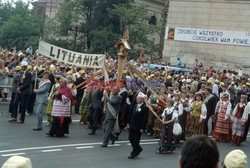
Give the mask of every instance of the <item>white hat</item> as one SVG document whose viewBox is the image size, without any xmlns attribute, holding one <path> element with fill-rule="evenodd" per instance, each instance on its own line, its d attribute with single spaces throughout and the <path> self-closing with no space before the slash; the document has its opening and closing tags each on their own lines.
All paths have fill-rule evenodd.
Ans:
<svg viewBox="0 0 250 168">
<path fill-rule="evenodd" d="M 241 150 L 234 150 L 229 153 L 228 153 L 226 157 L 225 156 L 224 165 L 228 168 L 247 168 L 247 157 L 245 153 Z"/>
<path fill-rule="evenodd" d="M 192 82 L 191 79 L 187 79 L 186 81 L 187 83 L 191 83 Z"/>
<path fill-rule="evenodd" d="M 51 70 L 49 71 L 52 71 L 56 69 L 56 67 L 52 64 L 51 64 L 49 69 Z"/>
<path fill-rule="evenodd" d="M 147 96 L 141 92 L 138 92 L 140 93 L 136 96 L 139 97 L 144 98 L 144 100 Z"/>
<path fill-rule="evenodd" d="M 2 168 L 32 168 L 31 160 L 28 158 L 27 158 L 20 156 L 14 156 L 10 157 L 3 165 Z"/>
<path fill-rule="evenodd" d="M 22 61 L 21 64 L 22 67 L 27 66 L 28 66 L 28 63 L 26 61 Z"/>
</svg>

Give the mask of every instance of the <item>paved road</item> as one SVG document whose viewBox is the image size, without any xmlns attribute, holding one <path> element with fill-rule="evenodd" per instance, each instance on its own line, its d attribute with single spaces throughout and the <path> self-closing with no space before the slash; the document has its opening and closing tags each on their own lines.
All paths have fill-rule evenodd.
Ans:
<svg viewBox="0 0 250 168">
<path fill-rule="evenodd" d="M 139 167 L 147 168 L 158 167 L 173 168 L 178 167 L 177 163 L 181 148 L 180 144 L 174 154 L 164 155 L 160 155 L 156 154 L 157 140 L 144 135 L 142 138 L 142 146 L 144 150 L 138 159 L 134 160 L 128 160 L 127 157 L 131 151 L 131 147 L 127 140 L 128 133 L 124 131 L 121 136 L 119 141 L 114 145 L 107 148 L 102 148 L 100 147 L 103 136 L 103 130 L 97 130 L 97 135 L 93 136 L 88 135 L 89 130 L 85 127 L 76 122 L 70 125 L 70 133 L 67 137 L 61 138 L 54 138 L 48 137 L 44 134 L 49 130 L 49 127 L 44 127 L 43 131 L 37 132 L 31 130 L 35 126 L 36 120 L 35 116 L 27 116 L 26 121 L 23 125 L 14 124 L 8 123 L 7 105 L 0 104 L 0 165 L 12 155 L 17 154 L 30 157 L 34 168 L 79 168 L 98 168 L 100 167 L 105 168 L 120 167 L 118 168 Z M 224 158 L 227 153 L 236 147 L 229 143 L 218 143 L 220 151 L 220 161 Z M 250 157 L 250 138 L 248 138 L 248 142 L 243 143 L 239 148 L 243 150 Z M 75 120 L 79 119 L 78 115 L 72 117 Z M 250 158 L 248 158 L 248 162 L 250 163 Z"/>
</svg>

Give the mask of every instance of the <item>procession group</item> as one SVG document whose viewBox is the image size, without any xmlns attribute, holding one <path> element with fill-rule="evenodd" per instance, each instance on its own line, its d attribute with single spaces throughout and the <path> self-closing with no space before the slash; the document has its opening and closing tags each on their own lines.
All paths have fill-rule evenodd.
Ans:
<svg viewBox="0 0 250 168">
<path fill-rule="evenodd" d="M 9 51 L 1 51 L 0 56 L 0 86 L 4 86 L 4 78 L 11 77 L 12 83 L 12 91 L 9 109 L 11 116 L 8 122 L 22 124 L 25 122 L 26 112 L 31 113 L 35 111 L 37 119 L 37 124 L 32 130 L 39 131 L 43 129 L 43 114 L 45 112 L 48 123 L 51 127 L 47 135 L 61 137 L 69 133 L 69 125 L 72 121 L 71 116 L 74 113 L 81 115 L 80 124 L 87 124 L 91 130 L 89 135 L 95 135 L 102 125 L 105 131 L 102 147 L 107 147 L 110 140 L 113 145 L 123 129 L 128 128 L 129 132 L 129 139 L 132 145 L 133 150 L 128 158 L 132 159 L 136 158 L 143 150 L 140 145 L 140 140 L 142 133 L 147 133 L 147 135 L 160 139 L 157 149 L 157 153 L 171 153 L 175 150 L 176 144 L 180 143 L 189 139 L 194 135 L 212 135 L 216 141 L 222 141 L 231 142 L 236 145 L 240 145 L 244 141 L 246 141 L 250 123 L 250 78 L 248 74 L 241 74 L 237 72 L 228 70 L 220 71 L 216 70 L 212 67 L 206 69 L 196 61 L 192 67 L 193 73 L 186 74 L 181 72 L 168 71 L 167 69 L 161 69 L 149 70 L 143 67 L 143 63 L 136 59 L 129 62 L 139 73 L 132 71 L 129 67 L 125 67 L 124 74 L 122 80 L 117 80 L 116 71 L 117 68 L 116 59 L 109 57 L 105 60 L 108 68 L 108 81 L 103 77 L 104 73 L 98 76 L 94 74 L 99 70 L 77 67 L 34 55 L 29 51 L 17 54 Z M 177 135 L 175 132 L 175 123 L 181 125 L 181 133 Z M 112 87 L 96 87 L 103 83 L 113 83 Z M 3 91 L 5 88 L 0 88 L 1 98 L 7 98 Z"/>
</svg>

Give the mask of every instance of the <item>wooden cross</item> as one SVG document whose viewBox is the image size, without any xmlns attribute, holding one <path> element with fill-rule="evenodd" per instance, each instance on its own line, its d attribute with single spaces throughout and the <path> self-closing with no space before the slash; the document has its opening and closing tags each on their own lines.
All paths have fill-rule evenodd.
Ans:
<svg viewBox="0 0 250 168">
<path fill-rule="evenodd" d="M 128 27 L 127 27 L 122 38 L 116 43 L 115 48 L 117 49 L 118 55 L 118 65 L 117 76 L 117 80 L 121 80 L 122 78 L 122 76 L 124 72 L 125 65 L 127 61 L 127 57 L 128 53 L 131 49 L 131 48 L 128 42 L 129 38 L 129 34 Z"/>
</svg>

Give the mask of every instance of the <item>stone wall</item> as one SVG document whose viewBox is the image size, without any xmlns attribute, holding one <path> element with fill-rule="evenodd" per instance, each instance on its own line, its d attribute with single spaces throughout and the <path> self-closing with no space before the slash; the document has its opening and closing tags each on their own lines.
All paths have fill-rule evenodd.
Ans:
<svg viewBox="0 0 250 168">
<path fill-rule="evenodd" d="M 187 0 L 183 2 L 183 0 L 172 0 L 170 2 L 168 19 L 167 24 L 168 27 L 196 28 L 205 29 L 209 29 L 222 30 L 250 32 L 250 1 L 235 1 L 215 0 L 217 1 L 209 0 Z M 216 67 L 220 69 L 234 69 L 236 70 L 241 67 L 250 65 L 250 47 L 229 45 L 212 44 L 206 43 L 183 42 L 181 41 L 165 40 L 163 54 L 163 59 L 170 62 L 175 64 L 177 56 L 181 58 L 182 62 L 188 65 L 192 65 L 195 59 L 202 61 L 205 66 L 212 66 Z M 250 69 L 243 69 L 249 73 Z"/>
</svg>

